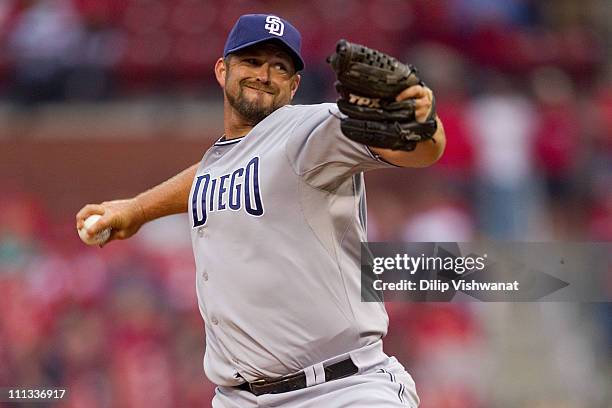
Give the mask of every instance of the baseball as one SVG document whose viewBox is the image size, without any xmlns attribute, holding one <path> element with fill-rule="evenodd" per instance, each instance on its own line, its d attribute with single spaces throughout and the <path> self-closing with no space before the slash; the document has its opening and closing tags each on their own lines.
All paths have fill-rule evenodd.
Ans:
<svg viewBox="0 0 612 408">
<path fill-rule="evenodd" d="M 94 225 L 101 217 L 101 215 L 95 214 L 88 217 L 84 222 L 84 227 L 78 230 L 78 234 L 83 242 L 89 245 L 98 245 L 102 244 L 107 241 L 110 236 L 110 227 L 104 230 L 92 237 L 87 234 L 86 229 Z"/>
</svg>

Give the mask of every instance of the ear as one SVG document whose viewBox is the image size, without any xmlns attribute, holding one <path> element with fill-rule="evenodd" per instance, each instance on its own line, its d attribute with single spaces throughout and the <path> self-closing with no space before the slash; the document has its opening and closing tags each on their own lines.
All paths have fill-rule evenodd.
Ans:
<svg viewBox="0 0 612 408">
<path fill-rule="evenodd" d="M 301 80 L 301 76 L 298 74 L 297 73 L 294 77 L 294 78 L 291 85 L 291 98 L 293 99 L 294 96 L 297 91 Z"/>
<path fill-rule="evenodd" d="M 227 71 L 226 68 L 223 58 L 219 58 L 216 62 L 214 68 L 216 79 L 220 86 L 223 88 L 225 87 L 225 83 Z"/>
</svg>

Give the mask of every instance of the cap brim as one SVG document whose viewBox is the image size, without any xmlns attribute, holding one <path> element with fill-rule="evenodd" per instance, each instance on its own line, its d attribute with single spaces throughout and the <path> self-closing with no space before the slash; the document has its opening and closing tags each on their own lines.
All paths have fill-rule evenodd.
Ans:
<svg viewBox="0 0 612 408">
<path fill-rule="evenodd" d="M 239 46 L 226 51 L 225 56 L 227 55 L 252 46 L 258 44 L 266 42 L 274 42 L 281 45 L 290 55 L 294 63 L 296 71 L 300 71 L 304 69 L 305 64 L 298 52 L 295 50 L 288 44 L 281 39 L 277 37 L 269 37 L 267 38 L 261 39 L 240 45 Z"/>
</svg>

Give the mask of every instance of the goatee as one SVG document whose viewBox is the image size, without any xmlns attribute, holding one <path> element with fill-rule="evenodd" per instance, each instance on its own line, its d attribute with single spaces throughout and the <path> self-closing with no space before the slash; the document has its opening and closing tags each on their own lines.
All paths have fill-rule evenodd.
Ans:
<svg viewBox="0 0 612 408">
<path fill-rule="evenodd" d="M 254 101 L 249 101 L 244 98 L 243 91 L 243 86 L 241 85 L 238 93 L 235 97 L 226 91 L 225 93 L 229 103 L 251 126 L 254 126 L 263 120 L 280 106 L 276 106 L 274 103 L 268 106 L 264 106 Z"/>
</svg>

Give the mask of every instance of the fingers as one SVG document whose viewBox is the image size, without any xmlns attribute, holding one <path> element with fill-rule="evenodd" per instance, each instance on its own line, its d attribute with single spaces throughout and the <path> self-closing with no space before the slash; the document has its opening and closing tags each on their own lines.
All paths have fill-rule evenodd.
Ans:
<svg viewBox="0 0 612 408">
<path fill-rule="evenodd" d="M 100 218 L 86 230 L 86 234 L 92 237 L 102 232 L 107 229 L 110 229 L 110 235 L 108 240 L 99 246 L 102 247 L 114 240 L 120 240 L 127 239 L 137 231 L 142 223 L 135 212 L 136 201 L 132 200 L 115 200 L 111 201 L 106 201 L 99 204 L 89 204 L 83 207 L 76 215 L 77 229 L 83 228 L 85 219 L 90 216 L 96 214 L 100 215 Z"/>
<path fill-rule="evenodd" d="M 108 239 L 103 243 L 98 246 L 101 248 L 102 248 L 112 241 L 118 239 L 125 239 L 120 236 L 120 230 L 111 229 L 111 233 Z"/>
<path fill-rule="evenodd" d="M 415 117 L 418 123 L 419 122 L 424 122 L 426 121 L 432 106 L 430 101 L 417 100 L 415 104 Z"/>
<path fill-rule="evenodd" d="M 83 207 L 76 215 L 76 223 L 77 229 L 82 229 L 85 219 L 92 215 L 96 214 L 103 215 L 105 211 L 103 206 L 99 204 L 88 204 Z"/>
<path fill-rule="evenodd" d="M 96 214 L 101 215 L 100 219 L 86 229 L 86 233 L 90 236 L 94 236 L 107 228 L 111 228 L 114 217 L 113 212 L 103 204 L 89 204 L 83 207 L 76 215 L 76 225 L 78 230 L 84 227 L 84 221 L 90 216 Z"/>
<path fill-rule="evenodd" d="M 102 216 L 97 222 L 87 229 L 88 233 L 93 236 L 99 233 L 108 228 L 112 228 L 112 224 L 114 220 L 114 216 L 112 211 L 105 211 Z"/>
<path fill-rule="evenodd" d="M 124 229 L 111 229 L 111 232 L 108 240 L 102 244 L 101 243 L 100 248 L 104 247 L 106 245 L 112 241 L 117 240 L 124 240 L 130 237 L 134 233 Z"/>
<path fill-rule="evenodd" d="M 413 99 L 415 108 L 415 117 L 418 122 L 425 122 L 429 114 L 432 107 L 433 93 L 429 88 L 420 85 L 416 85 L 406 89 L 398 94 L 396 98 L 397 101 L 401 101 L 407 99 Z"/>
<path fill-rule="evenodd" d="M 400 101 L 411 98 L 416 99 L 422 98 L 428 96 L 427 88 L 420 85 L 415 85 L 405 89 L 396 96 L 396 101 Z"/>
</svg>

